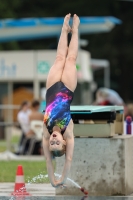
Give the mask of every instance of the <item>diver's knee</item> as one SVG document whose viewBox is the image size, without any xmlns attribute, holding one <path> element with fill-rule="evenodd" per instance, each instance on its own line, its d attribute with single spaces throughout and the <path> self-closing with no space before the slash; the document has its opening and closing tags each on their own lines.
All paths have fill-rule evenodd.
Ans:
<svg viewBox="0 0 133 200">
<path fill-rule="evenodd" d="M 72 64 L 75 63 L 76 63 L 76 57 L 73 55 L 67 57 L 67 62 L 71 62 Z"/>
</svg>

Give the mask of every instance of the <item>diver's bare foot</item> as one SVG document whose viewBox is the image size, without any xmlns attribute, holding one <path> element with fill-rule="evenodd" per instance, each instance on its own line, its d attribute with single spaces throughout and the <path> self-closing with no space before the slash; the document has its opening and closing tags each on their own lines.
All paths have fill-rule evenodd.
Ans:
<svg viewBox="0 0 133 200">
<path fill-rule="evenodd" d="M 73 18 L 73 22 L 72 31 L 73 31 L 77 30 L 80 23 L 79 17 L 75 14 L 74 14 Z"/>
<path fill-rule="evenodd" d="M 63 25 L 62 30 L 68 31 L 67 32 L 67 33 L 71 32 L 71 27 L 69 26 L 69 22 L 71 15 L 70 13 L 65 16 Z"/>
</svg>

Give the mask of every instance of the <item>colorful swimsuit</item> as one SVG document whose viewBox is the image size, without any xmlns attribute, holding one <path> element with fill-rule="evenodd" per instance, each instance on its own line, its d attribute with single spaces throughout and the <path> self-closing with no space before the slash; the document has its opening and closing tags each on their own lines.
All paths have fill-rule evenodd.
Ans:
<svg viewBox="0 0 133 200">
<path fill-rule="evenodd" d="M 61 82 L 57 82 L 48 89 L 46 95 L 46 107 L 44 117 L 44 122 L 50 134 L 52 134 L 54 125 L 55 126 L 58 126 L 61 130 L 62 135 L 65 131 L 69 122 L 71 119 L 70 109 L 70 105 L 72 101 L 73 97 L 73 92 L 68 89 L 64 84 L 64 83 L 60 81 Z"/>
</svg>

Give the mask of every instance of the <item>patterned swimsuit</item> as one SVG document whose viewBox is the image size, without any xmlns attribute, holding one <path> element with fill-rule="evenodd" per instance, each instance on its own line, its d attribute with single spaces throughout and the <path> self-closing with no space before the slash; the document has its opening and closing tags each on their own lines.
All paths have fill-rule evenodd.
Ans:
<svg viewBox="0 0 133 200">
<path fill-rule="evenodd" d="M 44 117 L 44 122 L 50 134 L 52 134 L 54 125 L 55 126 L 58 126 L 61 130 L 62 135 L 65 131 L 69 122 L 71 119 L 70 109 L 70 105 L 72 101 L 73 97 L 73 92 L 68 89 L 64 84 L 64 83 L 60 81 L 61 82 L 57 82 L 48 89 L 46 95 L 46 107 Z"/>
</svg>

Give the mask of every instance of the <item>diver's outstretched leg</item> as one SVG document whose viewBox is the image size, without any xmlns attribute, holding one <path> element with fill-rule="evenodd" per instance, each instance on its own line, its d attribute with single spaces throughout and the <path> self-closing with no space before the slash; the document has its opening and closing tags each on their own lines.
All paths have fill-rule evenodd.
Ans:
<svg viewBox="0 0 133 200">
<path fill-rule="evenodd" d="M 47 79 L 46 86 L 47 89 L 53 85 L 55 83 L 61 80 L 61 78 L 62 74 L 66 59 L 68 48 L 68 34 L 71 30 L 70 25 L 69 27 L 69 22 L 71 14 L 69 14 L 65 16 L 60 37 L 57 49 L 57 53 L 55 61 L 49 72 Z"/>
<path fill-rule="evenodd" d="M 65 65 L 62 76 L 61 81 L 72 91 L 74 91 L 76 87 L 77 83 L 77 76 L 76 61 L 78 50 L 78 27 L 80 22 L 79 17 L 75 14 L 73 18 L 72 35 L 72 36 L 68 50 L 68 52 Z"/>
</svg>

